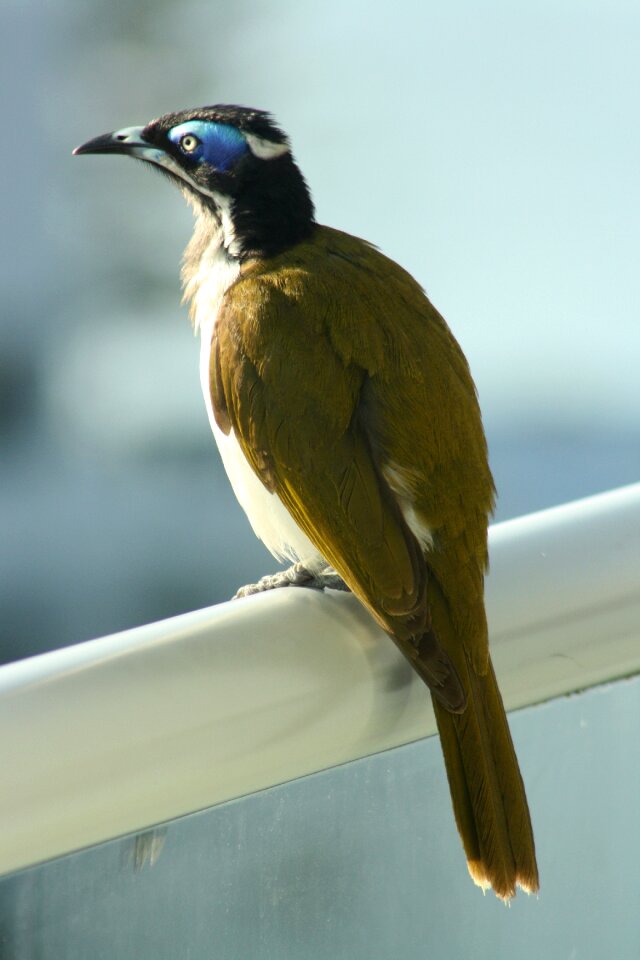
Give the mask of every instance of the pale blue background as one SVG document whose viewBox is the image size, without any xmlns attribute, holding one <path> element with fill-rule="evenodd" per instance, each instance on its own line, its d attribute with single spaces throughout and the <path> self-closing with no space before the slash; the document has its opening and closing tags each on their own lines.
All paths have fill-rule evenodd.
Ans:
<svg viewBox="0 0 640 960">
<path fill-rule="evenodd" d="M 225 598 L 237 585 L 274 568 L 231 497 L 206 422 L 197 376 L 197 350 L 180 297 L 177 265 L 192 225 L 181 195 L 147 170 L 121 158 L 70 158 L 72 146 L 106 130 L 147 121 L 168 110 L 203 103 L 233 101 L 271 109 L 288 132 L 315 197 L 319 219 L 372 240 L 417 275 L 467 351 L 480 393 L 500 496 L 498 517 L 507 517 L 639 479 L 640 465 L 638 417 L 640 345 L 638 326 L 640 9 L 637 3 L 584 0 L 521 2 L 274 2 L 27 2 L 4 0 L 0 25 L 3 104 L 0 360 L 0 424 L 3 434 L 0 468 L 0 626 L 5 658 L 94 636 Z"/>
</svg>

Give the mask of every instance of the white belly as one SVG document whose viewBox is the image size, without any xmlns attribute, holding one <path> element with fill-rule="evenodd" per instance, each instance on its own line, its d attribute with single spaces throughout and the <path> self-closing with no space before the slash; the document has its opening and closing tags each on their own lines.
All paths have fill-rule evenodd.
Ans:
<svg viewBox="0 0 640 960">
<path fill-rule="evenodd" d="M 226 436 L 220 430 L 213 417 L 210 398 L 203 384 L 211 426 L 228 476 L 236 496 L 247 516 L 255 533 L 278 560 L 288 560 L 294 562 L 301 559 L 308 560 L 319 556 L 318 551 L 295 522 L 278 497 L 267 490 L 250 467 L 233 432 Z"/>
<path fill-rule="evenodd" d="M 219 428 L 214 417 L 209 386 L 211 341 L 219 307 L 225 290 L 237 278 L 237 268 L 230 268 L 224 276 L 219 276 L 209 285 L 203 284 L 198 291 L 196 307 L 196 322 L 200 329 L 201 341 L 200 368 L 200 379 L 210 424 L 226 471 L 237 499 L 245 512 L 255 533 L 278 560 L 298 561 L 319 558 L 319 553 L 285 508 L 278 497 L 267 490 L 249 465 L 233 432 L 227 436 Z"/>
</svg>

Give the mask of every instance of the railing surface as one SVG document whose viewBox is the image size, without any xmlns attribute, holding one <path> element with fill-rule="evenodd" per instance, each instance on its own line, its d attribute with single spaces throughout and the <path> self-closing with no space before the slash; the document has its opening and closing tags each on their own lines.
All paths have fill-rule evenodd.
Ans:
<svg viewBox="0 0 640 960">
<path fill-rule="evenodd" d="M 351 596 L 290 589 L 217 606 L 11 664 L 0 669 L 0 768 L 3 774 L 0 795 L 0 873 L 4 873 L 404 743 L 435 732 L 428 694 L 387 639 Z M 491 573 L 486 584 L 494 663 L 509 710 L 640 671 L 640 484 L 494 526 L 490 534 Z"/>
</svg>

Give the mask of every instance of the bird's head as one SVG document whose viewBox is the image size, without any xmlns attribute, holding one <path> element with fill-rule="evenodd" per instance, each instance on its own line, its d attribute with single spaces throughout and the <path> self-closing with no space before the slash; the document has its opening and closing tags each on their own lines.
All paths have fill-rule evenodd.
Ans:
<svg viewBox="0 0 640 960">
<path fill-rule="evenodd" d="M 143 126 L 126 128 L 94 138 L 75 149 L 73 155 L 111 153 L 124 154 L 150 163 L 159 169 L 181 188 L 198 213 L 212 215 L 224 228 L 226 246 L 231 254 L 241 259 L 253 256 L 270 256 L 304 239 L 313 228 L 313 206 L 306 183 L 291 154 L 288 140 L 267 112 L 238 106 L 216 105 L 167 114 Z"/>
</svg>

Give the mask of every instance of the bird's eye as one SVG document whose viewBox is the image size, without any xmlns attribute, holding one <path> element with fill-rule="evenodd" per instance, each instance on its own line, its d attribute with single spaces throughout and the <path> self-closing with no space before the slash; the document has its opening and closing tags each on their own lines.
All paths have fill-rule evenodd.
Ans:
<svg viewBox="0 0 640 960">
<path fill-rule="evenodd" d="M 200 144 L 201 141 L 193 134 L 186 134 L 180 139 L 179 143 L 182 150 L 186 153 L 193 153 Z"/>
</svg>

